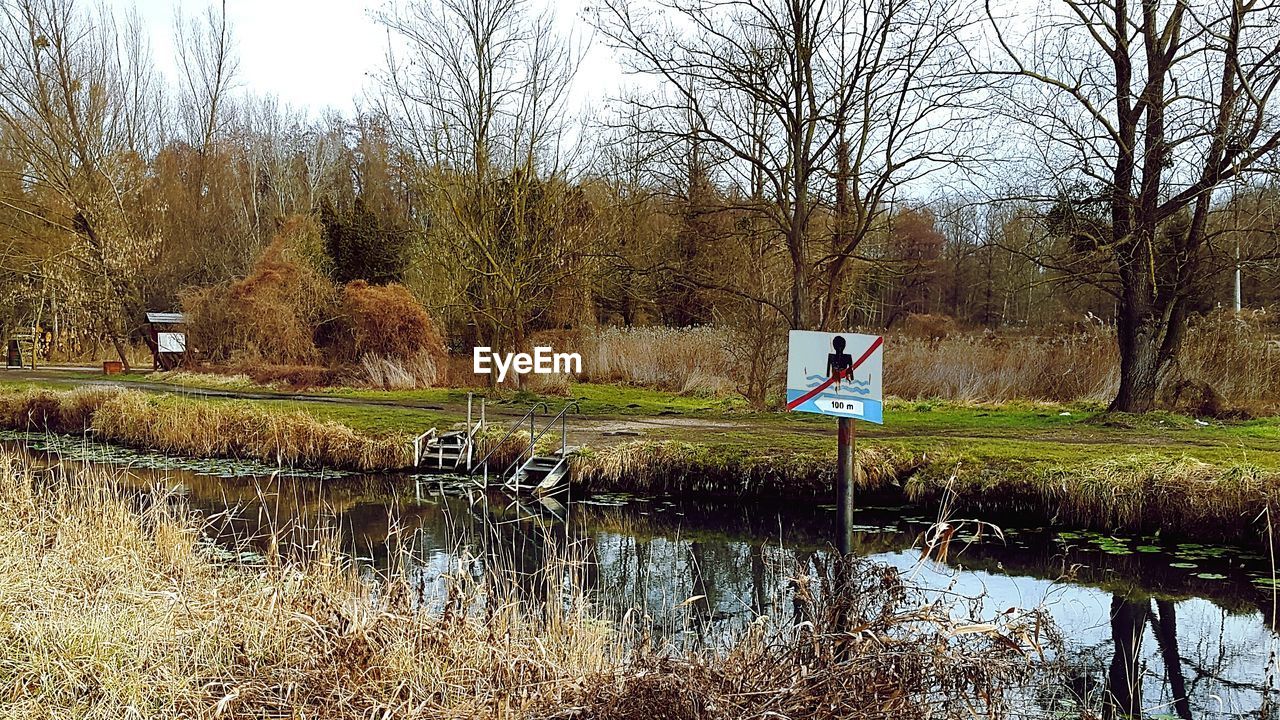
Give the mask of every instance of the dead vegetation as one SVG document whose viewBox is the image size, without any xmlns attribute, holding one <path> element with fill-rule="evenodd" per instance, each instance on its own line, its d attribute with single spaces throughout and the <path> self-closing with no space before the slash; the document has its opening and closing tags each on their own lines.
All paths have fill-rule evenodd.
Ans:
<svg viewBox="0 0 1280 720">
<path fill-rule="evenodd" d="M 122 490 L 107 473 L 58 469 L 35 472 L 13 457 L 0 455 L 0 644 L 0 688 L 7 717 L 25 720 L 64 717 L 97 719 L 194 717 L 453 718 L 611 718 L 619 720 L 768 717 L 835 718 L 999 717 L 1026 701 L 1024 689 L 1048 672 L 1041 652 L 1051 650 L 1055 635 L 1039 613 L 1015 611 L 984 618 L 978 603 L 944 603 L 909 588 L 895 571 L 863 561 L 836 563 L 816 575 L 797 570 L 791 583 L 794 615 L 760 618 L 726 650 L 686 650 L 645 642 L 640 624 L 604 622 L 581 587 L 554 583 L 541 601 L 516 601 L 500 592 L 519 584 L 513 570 L 491 566 L 482 583 L 457 564 L 445 574 L 446 600 L 437 612 L 420 605 L 413 580 L 401 570 L 380 573 L 358 568 L 323 533 L 302 559 L 285 552 L 251 556 L 219 549 L 202 538 L 207 525 L 177 495 Z M 565 567 L 543 568 L 561 578 Z"/>
<path fill-rule="evenodd" d="M 835 481 L 836 464 L 829 453 L 784 452 L 763 456 L 749 456 L 735 449 L 718 449 L 704 444 L 670 440 L 636 440 L 586 449 L 575 461 L 573 468 L 574 482 L 587 492 L 628 492 L 642 495 L 811 498 L 828 496 Z M 857 449 L 861 473 L 858 484 L 865 489 L 879 488 L 910 474 L 921 461 L 913 455 L 881 446 L 866 446 Z"/>
<path fill-rule="evenodd" d="M 187 317 L 191 362 L 246 375 L 263 384 L 278 383 L 297 388 L 324 386 L 344 381 L 382 389 L 420 388 L 440 383 L 446 363 L 444 344 L 435 322 L 409 290 L 398 284 L 372 285 L 360 279 L 340 287 L 328 279 L 313 260 L 319 230 L 311 219 L 295 218 L 287 222 L 245 277 L 208 287 L 189 290 L 181 299 Z"/>
<path fill-rule="evenodd" d="M 372 437 L 335 422 L 321 421 L 305 413 L 268 411 L 248 402 L 192 401 L 122 389 L 85 387 L 70 391 L 32 390 L 0 393 L 0 423 L 5 429 L 80 435 L 88 432 L 101 441 L 173 454 L 189 456 L 256 459 L 283 467 L 323 467 L 358 470 L 401 469 L 409 464 L 406 440 L 399 437 Z"/>
<path fill-rule="evenodd" d="M 776 634 L 759 622 L 727 652 L 717 655 L 676 656 L 642 652 L 623 668 L 587 679 L 582 688 L 556 700 L 560 708 L 535 715 L 539 717 L 602 720 L 613 718 L 660 718 L 674 720 L 728 720 L 740 718 L 830 719 L 999 717 L 1028 704 L 1032 688 L 1043 684 L 1050 672 L 1045 660 L 1061 640 L 1043 613 L 1012 609 L 991 619 L 978 619 L 980 601 L 964 609 L 958 603 L 943 602 L 907 585 L 897 570 L 862 559 L 836 557 L 815 576 L 804 574 L 789 579 L 794 611 L 789 630 Z"/>
<path fill-rule="evenodd" d="M 1068 466 L 1022 461 L 1003 467 L 981 467 L 941 454 L 902 482 L 906 497 L 913 502 L 936 502 L 953 492 L 955 505 L 975 513 L 1021 514 L 1049 519 L 1056 525 L 1139 534 L 1158 532 L 1171 537 L 1187 537 L 1205 541 L 1254 542 L 1267 538 L 1260 520 L 1280 508 L 1280 473 L 1241 461 L 1224 465 L 1207 463 L 1188 457 L 1173 457 L 1150 453 L 1135 453 L 1130 455 L 1102 457 Z M 959 463 L 966 469 L 957 475 L 954 470 Z"/>
<path fill-rule="evenodd" d="M 935 399 L 977 403 L 1021 401 L 1068 403 L 1108 403 L 1115 395 L 1120 381 L 1114 329 L 1094 324 L 1044 336 L 1014 332 L 958 332 L 954 322 L 944 316 L 914 314 L 886 334 L 884 394 L 910 400 Z M 1190 324 L 1180 362 L 1164 383 L 1160 400 L 1164 408 L 1193 416 L 1226 418 L 1280 413 L 1280 328 L 1268 313 L 1259 310 L 1238 317 L 1226 312 L 1198 318 Z M 753 355 L 733 331 L 719 327 L 681 328 L 609 328 L 592 337 L 561 334 L 566 346 L 583 354 L 584 366 L 580 381 L 637 385 L 683 394 L 747 393 L 746 377 L 762 372 L 745 364 Z M 771 389 L 766 395 L 776 404 L 781 398 L 785 353 L 773 357 L 774 368 L 763 372 Z"/>
<path fill-rule="evenodd" d="M 304 258 L 301 247 L 319 235 L 313 220 L 295 219 L 278 234 L 245 277 L 214 286 L 189 290 L 181 299 L 188 323 L 188 344 L 200 360 L 216 363 L 250 364 L 261 363 L 307 365 L 317 362 L 318 352 L 314 339 L 314 328 L 325 317 L 332 300 L 332 284 Z"/>
<path fill-rule="evenodd" d="M 588 382 L 629 384 L 665 390 L 682 394 L 715 394 L 735 390 L 734 371 L 738 364 L 733 333 L 720 328 L 700 327 L 683 329 L 659 327 L 610 327 L 598 333 L 577 336 L 568 347 L 582 355 L 584 364 L 581 379 Z"/>
</svg>

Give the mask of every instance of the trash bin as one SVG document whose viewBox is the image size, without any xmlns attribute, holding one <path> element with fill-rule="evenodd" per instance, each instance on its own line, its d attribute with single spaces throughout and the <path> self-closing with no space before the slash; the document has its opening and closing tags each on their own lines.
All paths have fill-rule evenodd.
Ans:
<svg viewBox="0 0 1280 720">
<path fill-rule="evenodd" d="M 16 339 L 10 339 L 7 348 L 7 367 L 12 368 L 20 368 L 23 366 L 20 345 Z"/>
</svg>

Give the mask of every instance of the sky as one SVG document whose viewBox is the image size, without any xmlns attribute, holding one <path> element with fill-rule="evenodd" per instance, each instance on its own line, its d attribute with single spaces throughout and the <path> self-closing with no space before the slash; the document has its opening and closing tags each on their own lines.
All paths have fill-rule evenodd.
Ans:
<svg viewBox="0 0 1280 720">
<path fill-rule="evenodd" d="M 227 0 L 226 8 L 238 49 L 239 63 L 238 92 L 278 96 L 283 102 L 318 115 L 329 107 L 350 116 L 361 93 L 371 82 L 369 75 L 383 64 L 387 45 L 386 31 L 368 16 L 370 11 L 385 6 L 384 0 Z M 174 16 L 178 10 L 190 17 L 205 13 L 206 0 L 108 0 L 107 5 L 121 13 L 135 7 L 150 35 L 157 69 L 175 82 Z M 599 42 L 592 42 L 575 83 L 574 105 L 597 106 L 616 93 L 623 83 L 622 72 L 608 49 Z M 531 10 L 552 7 L 563 32 L 574 32 L 588 42 L 592 31 L 580 17 L 585 0 L 530 0 Z"/>
</svg>

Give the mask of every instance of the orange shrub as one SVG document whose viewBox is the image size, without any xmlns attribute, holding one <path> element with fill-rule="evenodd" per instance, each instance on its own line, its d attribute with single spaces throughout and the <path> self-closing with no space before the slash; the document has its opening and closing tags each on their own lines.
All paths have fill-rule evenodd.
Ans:
<svg viewBox="0 0 1280 720">
<path fill-rule="evenodd" d="M 442 359 L 444 344 L 432 318 L 407 288 L 399 284 L 371 285 L 363 280 L 357 280 L 345 285 L 340 294 L 340 315 L 335 332 L 330 338 L 335 354 L 354 361 L 369 355 L 399 360 L 410 360 L 424 353 Z"/>
<path fill-rule="evenodd" d="M 189 345 L 200 360 L 218 363 L 271 363 L 304 365 L 314 363 L 318 357 L 313 330 L 332 305 L 333 284 L 303 258 L 308 235 L 315 232 L 314 223 L 295 221 L 285 225 L 258 259 L 248 275 L 238 280 L 185 292 L 181 299 L 188 323 Z"/>
</svg>

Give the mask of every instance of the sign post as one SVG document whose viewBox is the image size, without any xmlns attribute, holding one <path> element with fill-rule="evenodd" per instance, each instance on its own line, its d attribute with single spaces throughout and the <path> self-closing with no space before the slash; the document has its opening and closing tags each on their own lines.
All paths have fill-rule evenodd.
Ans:
<svg viewBox="0 0 1280 720">
<path fill-rule="evenodd" d="M 787 409 L 793 411 L 838 416 L 838 437 L 837 492 L 839 523 L 839 549 L 844 555 L 852 551 L 852 528 L 854 524 L 854 490 L 858 472 L 855 450 L 855 419 L 883 424 L 882 374 L 883 362 L 883 337 L 863 334 L 790 331 L 787 383 Z"/>
</svg>

